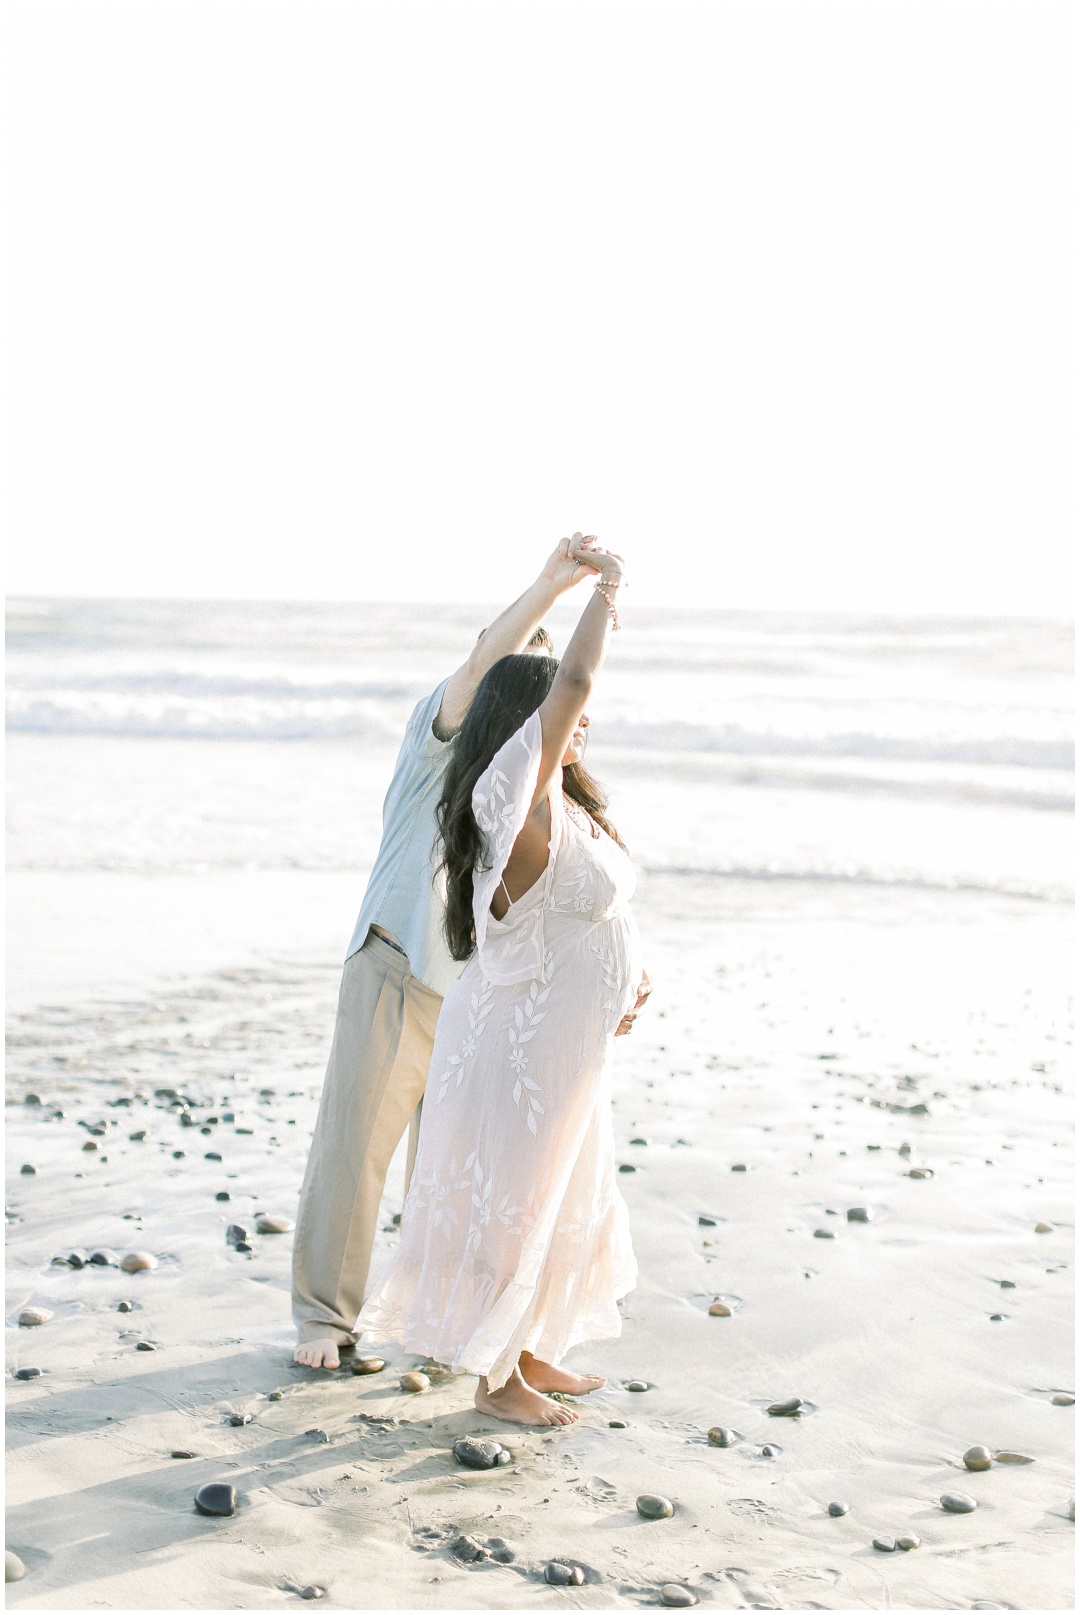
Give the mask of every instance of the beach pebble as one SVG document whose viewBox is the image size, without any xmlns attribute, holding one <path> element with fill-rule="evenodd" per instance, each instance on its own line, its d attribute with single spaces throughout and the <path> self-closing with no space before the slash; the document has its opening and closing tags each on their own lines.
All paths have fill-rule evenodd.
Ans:
<svg viewBox="0 0 1080 1615">
<path fill-rule="evenodd" d="M 874 1538 L 872 1542 L 873 1547 L 881 1552 L 893 1553 L 897 1548 L 897 1541 L 893 1536 L 887 1535 L 882 1535 Z"/>
<path fill-rule="evenodd" d="M 896 1546 L 903 1551 L 911 1551 L 917 1548 L 921 1545 L 921 1539 L 916 1535 L 910 1533 L 906 1533 L 896 1537 Z"/>
<path fill-rule="evenodd" d="M 458 1462 L 473 1469 L 490 1469 L 498 1466 L 501 1453 L 505 1450 L 500 1442 L 473 1437 L 465 1437 L 458 1440 L 453 1447 L 453 1455 Z"/>
<path fill-rule="evenodd" d="M 227 1227 L 226 1234 L 226 1243 L 235 1246 L 247 1242 L 249 1238 L 248 1230 L 240 1225 L 232 1224 Z"/>
<path fill-rule="evenodd" d="M 713 1227 L 717 1226 L 716 1219 L 703 1215 L 698 1215 L 698 1225 L 705 1227 Z"/>
<path fill-rule="evenodd" d="M 1035 1458 L 1010 1450 L 995 1452 L 996 1461 L 1001 1464 L 1012 1464 L 1021 1465 L 1033 1463 Z"/>
<path fill-rule="evenodd" d="M 820 1239 L 826 1239 L 831 1240 L 835 1238 L 834 1234 L 831 1230 L 821 1229 L 815 1229 L 813 1237 Z"/>
<path fill-rule="evenodd" d="M 618 1168 L 619 1173 L 633 1173 L 637 1171 L 637 1167 L 634 1165 L 626 1163 L 621 1163 Z"/>
<path fill-rule="evenodd" d="M 1051 1399 L 1051 1405 L 1058 1406 L 1073 1406 L 1075 1400 L 1074 1396 L 1066 1393 L 1060 1393 L 1054 1395 Z"/>
<path fill-rule="evenodd" d="M 36 1175 L 36 1167 L 28 1163 L 21 1165 L 20 1171 L 21 1175 Z"/>
<path fill-rule="evenodd" d="M 738 1164 L 733 1164 L 730 1169 L 734 1172 L 745 1172 L 748 1170 L 746 1165 L 740 1163 Z"/>
<path fill-rule="evenodd" d="M 761 1449 L 761 1456 L 768 1458 L 772 1458 L 778 1456 L 782 1449 L 773 1445 L 766 1444 Z"/>
<path fill-rule="evenodd" d="M 727 1427 L 714 1427 L 708 1430 L 707 1438 L 710 1444 L 722 1448 L 729 1448 L 737 1443 L 740 1438 L 734 1429 Z"/>
<path fill-rule="evenodd" d="M 234 1413 L 228 1416 L 228 1422 L 230 1426 L 237 1427 L 245 1426 L 251 1423 L 253 1416 L 249 1413 Z"/>
<path fill-rule="evenodd" d="M 828 1512 L 831 1517 L 841 1517 L 847 1514 L 850 1510 L 850 1505 L 845 1502 L 831 1502 L 828 1506 Z"/>
<path fill-rule="evenodd" d="M 147 1130 L 141 1129 L 129 1134 L 129 1141 L 138 1142 L 144 1141 L 147 1137 Z"/>
<path fill-rule="evenodd" d="M 215 1200 L 219 1202 L 227 1202 L 231 1200 L 231 1195 L 229 1191 L 219 1191 L 215 1193 Z M 220 1160 L 220 1155 L 216 1159 Z"/>
<path fill-rule="evenodd" d="M 321 1599 L 325 1594 L 325 1589 L 315 1584 L 310 1584 L 300 1589 L 299 1597 L 308 1601 Z"/>
<path fill-rule="evenodd" d="M 685 1586 L 673 1583 L 666 1583 L 661 1586 L 660 1591 L 661 1603 L 668 1607 L 690 1607 L 698 1603 L 698 1597 Z"/>
<path fill-rule="evenodd" d="M 551 1561 L 546 1565 L 544 1574 L 546 1582 L 554 1586 L 583 1585 L 585 1579 L 583 1569 L 577 1565 L 569 1565 L 555 1561 Z"/>
<path fill-rule="evenodd" d="M 788 1417 L 797 1416 L 802 1412 L 804 1404 L 801 1398 L 792 1398 L 785 1401 L 777 1402 L 768 1406 L 767 1411 L 770 1416 L 779 1417 Z"/>
<path fill-rule="evenodd" d="M 28 1380 L 40 1377 L 42 1372 L 39 1368 L 33 1367 L 22 1367 L 14 1371 L 14 1377 L 19 1380 Z"/>
<path fill-rule="evenodd" d="M 732 1308 L 722 1301 L 717 1300 L 710 1304 L 708 1310 L 709 1316 L 724 1317 L 729 1317 L 733 1315 Z"/>
<path fill-rule="evenodd" d="M 26 1568 L 19 1556 L 10 1551 L 5 1551 L 5 1583 L 14 1582 L 22 1579 L 26 1573 Z"/>
<path fill-rule="evenodd" d="M 294 1228 L 293 1220 L 283 1216 L 264 1214 L 259 1214 L 255 1220 L 256 1231 L 261 1234 L 279 1234 L 292 1232 Z"/>
<path fill-rule="evenodd" d="M 975 1511 L 977 1507 L 977 1501 L 968 1494 L 960 1492 L 947 1492 L 940 1497 L 940 1504 L 945 1511 L 955 1513 L 967 1513 Z"/>
<path fill-rule="evenodd" d="M 133 1251 L 126 1254 L 119 1263 L 122 1270 L 128 1273 L 153 1270 L 157 1267 L 157 1260 L 151 1253 L 143 1251 Z"/>
<path fill-rule="evenodd" d="M 178 1460 L 188 1460 L 196 1458 L 196 1454 L 192 1451 L 177 1449 L 170 1452 L 170 1458 Z"/>
<path fill-rule="evenodd" d="M 92 1140 L 87 1140 L 82 1147 L 83 1152 L 95 1152 L 99 1149 L 97 1143 Z"/>
<path fill-rule="evenodd" d="M 267 1401 L 279 1401 L 284 1399 L 284 1392 L 279 1389 L 268 1393 Z"/>
<path fill-rule="evenodd" d="M 93 1251 L 88 1258 L 89 1265 L 105 1267 L 116 1267 L 119 1263 L 119 1258 L 116 1252 L 107 1248 Z"/>
<path fill-rule="evenodd" d="M 51 1311 L 39 1308 L 26 1308 L 18 1314 L 18 1325 L 22 1327 L 34 1327 L 43 1325 L 50 1321 L 54 1315 Z"/>
<path fill-rule="evenodd" d="M 157 1346 L 153 1343 L 148 1341 L 140 1341 L 136 1343 L 136 1350 L 144 1352 L 153 1352 L 157 1350 Z"/>
<path fill-rule="evenodd" d="M 367 1357 L 353 1360 L 349 1364 L 350 1372 L 355 1375 L 366 1375 L 379 1372 L 386 1367 L 385 1360 L 377 1357 Z"/>
<path fill-rule="evenodd" d="M 609 1420 L 608 1424 L 610 1428 L 621 1429 L 627 1428 L 625 1421 L 617 1420 Z"/>
<path fill-rule="evenodd" d="M 250 1243 L 243 1241 L 238 1241 L 233 1248 L 237 1253 L 251 1253 L 253 1249 Z"/>
<path fill-rule="evenodd" d="M 992 1454 L 986 1446 L 973 1446 L 964 1453 L 963 1460 L 965 1467 L 971 1471 L 984 1471 L 990 1469 L 992 1462 Z"/>
<path fill-rule="evenodd" d="M 123 1300 L 118 1303 L 116 1310 L 121 1313 L 129 1313 L 134 1310 L 133 1303 L 127 1300 Z"/>
<path fill-rule="evenodd" d="M 1007 1280 L 999 1281 L 1000 1287 L 1004 1289 L 1012 1289 L 1016 1288 L 1016 1284 L 1012 1281 Z"/>
<path fill-rule="evenodd" d="M 644 1146 L 648 1146 L 648 1140 L 643 1137 L 635 1137 L 630 1140 L 630 1145 Z"/>
<path fill-rule="evenodd" d="M 214 1516 L 229 1516 L 234 1515 L 237 1499 L 235 1488 L 231 1484 L 219 1482 L 210 1482 L 199 1488 L 194 1498 L 196 1509 L 201 1513 Z"/>
<path fill-rule="evenodd" d="M 924 1168 L 911 1168 L 906 1175 L 913 1179 L 927 1179 L 934 1175 L 932 1169 Z"/>
<path fill-rule="evenodd" d="M 42 1103 L 40 1096 L 35 1093 L 31 1092 L 24 1095 L 23 1104 L 27 1106 L 40 1106 Z"/>
<path fill-rule="evenodd" d="M 1040 1222 L 1035 1225 L 1035 1232 L 1040 1234 L 1054 1231 L 1053 1225 L 1044 1222 Z"/>
<path fill-rule="evenodd" d="M 305 1432 L 306 1435 L 322 1444 L 329 1444 L 330 1438 L 328 1434 L 321 1428 L 311 1428 Z"/>
<path fill-rule="evenodd" d="M 873 1211 L 868 1207 L 853 1207 L 848 1209 L 846 1214 L 848 1222 L 865 1223 L 869 1223 L 873 1217 Z"/>
<path fill-rule="evenodd" d="M 625 1388 L 631 1392 L 646 1392 L 649 1388 L 648 1382 L 636 1379 L 626 1382 Z"/>
<path fill-rule="evenodd" d="M 667 1498 L 654 1494 L 642 1494 L 636 1498 L 637 1512 L 646 1519 L 654 1520 L 672 1517 L 674 1513 L 674 1506 Z"/>
<path fill-rule="evenodd" d="M 431 1380 L 426 1374 L 416 1371 L 403 1374 L 399 1381 L 400 1388 L 404 1391 L 414 1393 L 424 1392 L 430 1388 Z"/>
</svg>

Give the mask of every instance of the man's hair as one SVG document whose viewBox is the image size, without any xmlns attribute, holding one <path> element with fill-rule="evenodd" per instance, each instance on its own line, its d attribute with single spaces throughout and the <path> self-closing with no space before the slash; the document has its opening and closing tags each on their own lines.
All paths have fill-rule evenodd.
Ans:
<svg viewBox="0 0 1080 1615">
<path fill-rule="evenodd" d="M 550 635 L 544 627 L 539 626 L 528 641 L 528 647 L 545 650 L 549 655 L 554 653 L 554 645 Z"/>
</svg>

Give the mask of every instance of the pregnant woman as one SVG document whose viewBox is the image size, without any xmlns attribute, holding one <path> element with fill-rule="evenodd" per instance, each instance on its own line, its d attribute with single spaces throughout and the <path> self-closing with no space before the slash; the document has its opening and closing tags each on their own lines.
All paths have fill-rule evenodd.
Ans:
<svg viewBox="0 0 1080 1615">
<path fill-rule="evenodd" d="M 446 930 L 452 956 L 466 962 L 439 1015 L 411 1187 L 404 1205 L 399 1249 L 356 1321 L 364 1345 L 397 1340 L 460 1373 L 479 1375 L 476 1408 L 512 1423 L 566 1424 L 578 1415 L 543 1393 L 583 1394 L 604 1384 L 603 1376 L 571 1373 L 556 1366 L 574 1345 L 621 1333 L 617 1303 L 637 1278 L 625 1204 L 616 1186 L 610 1086 L 612 1039 L 629 1028 L 648 991 L 629 903 L 635 876 L 627 853 L 604 815 L 605 798 L 582 766 L 588 721 L 585 709 L 612 628 L 623 574 L 621 558 L 576 534 L 571 552 L 599 576 L 561 663 L 530 655 L 507 655 L 484 675 L 458 735 L 438 812 L 447 885 Z"/>
</svg>

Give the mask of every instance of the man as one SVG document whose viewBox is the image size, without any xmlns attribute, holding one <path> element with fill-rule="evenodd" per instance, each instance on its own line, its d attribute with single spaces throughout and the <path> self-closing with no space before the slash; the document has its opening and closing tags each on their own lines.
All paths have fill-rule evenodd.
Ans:
<svg viewBox="0 0 1080 1615">
<path fill-rule="evenodd" d="M 293 1257 L 293 1311 L 299 1338 L 294 1360 L 315 1369 L 339 1367 L 341 1346 L 355 1344 L 354 1322 L 362 1304 L 386 1171 L 407 1124 L 410 1128 L 406 1180 L 411 1176 L 419 1128 L 419 1113 L 442 996 L 462 967 L 450 957 L 442 932 L 443 898 L 436 872 L 435 814 L 451 743 L 482 677 L 501 657 L 530 648 L 547 655 L 552 644 L 539 621 L 564 592 L 596 571 L 569 558 L 570 538 L 554 550 L 536 581 L 483 632 L 466 662 L 413 710 L 384 805 L 383 835 L 345 963 L 332 1048 L 300 1201 Z"/>
</svg>

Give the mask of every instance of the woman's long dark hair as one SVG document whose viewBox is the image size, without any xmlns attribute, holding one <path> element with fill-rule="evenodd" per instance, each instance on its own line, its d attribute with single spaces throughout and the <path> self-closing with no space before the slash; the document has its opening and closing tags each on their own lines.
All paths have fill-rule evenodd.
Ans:
<svg viewBox="0 0 1080 1615">
<path fill-rule="evenodd" d="M 446 874 L 447 900 L 444 930 L 452 958 L 463 962 L 475 949 L 473 906 L 474 876 L 481 866 L 482 837 L 472 811 L 473 788 L 498 751 L 539 707 L 551 689 L 559 663 L 554 657 L 536 654 L 516 654 L 500 658 L 481 680 L 453 746 L 436 815 L 441 844 L 439 864 Z M 623 845 L 615 829 L 605 816 L 607 798 L 601 787 L 578 762 L 563 768 L 563 791 L 580 805 L 601 830 Z"/>
</svg>

